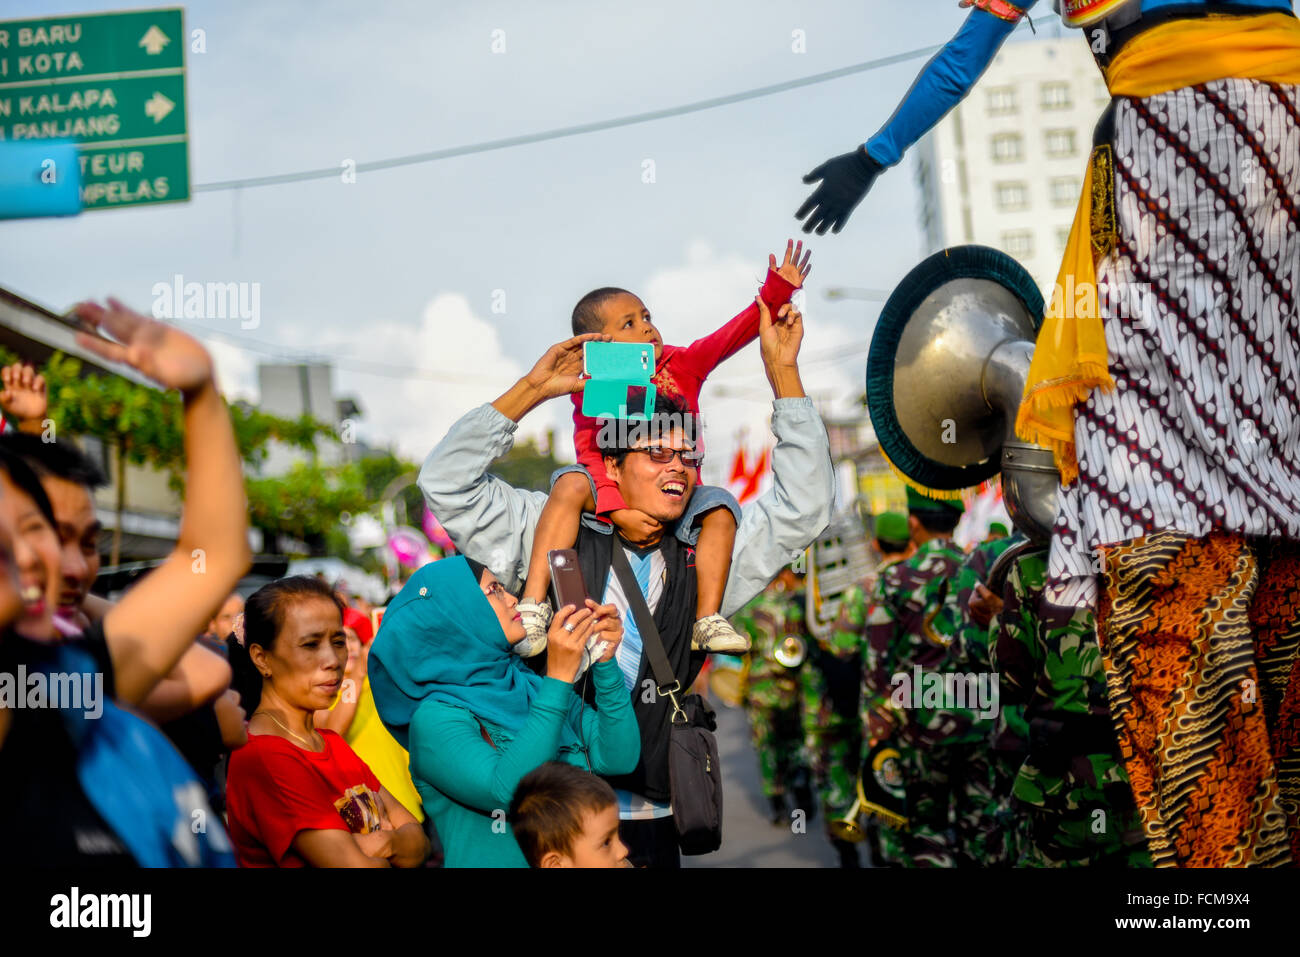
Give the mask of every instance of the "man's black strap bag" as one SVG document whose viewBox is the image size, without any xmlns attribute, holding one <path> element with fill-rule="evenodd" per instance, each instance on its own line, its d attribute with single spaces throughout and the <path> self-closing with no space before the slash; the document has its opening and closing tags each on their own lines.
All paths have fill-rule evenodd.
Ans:
<svg viewBox="0 0 1300 957">
<path fill-rule="evenodd" d="M 681 853 L 688 856 L 710 853 L 720 848 L 722 836 L 722 780 L 717 742 L 712 732 L 716 727 L 715 714 L 700 695 L 684 696 L 679 705 L 680 683 L 674 675 L 652 616 L 619 541 L 615 535 L 613 545 L 612 565 L 636 622 L 659 694 L 668 696 L 671 701 L 669 759 L 671 802 Z"/>
</svg>

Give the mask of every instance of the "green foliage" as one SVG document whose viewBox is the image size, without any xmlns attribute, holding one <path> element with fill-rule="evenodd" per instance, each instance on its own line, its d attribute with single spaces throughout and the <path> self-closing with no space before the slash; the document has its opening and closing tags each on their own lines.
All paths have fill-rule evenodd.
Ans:
<svg viewBox="0 0 1300 957">
<path fill-rule="evenodd" d="M 315 458 L 319 441 L 338 441 L 331 427 L 307 416 L 292 420 L 267 414 L 243 402 L 230 406 L 233 429 L 241 459 L 254 470 L 264 462 L 272 440 L 312 453 L 311 461 L 296 464 L 283 476 L 245 477 L 250 523 L 270 534 L 283 534 L 318 545 L 332 554 L 349 559 L 347 539 L 339 521 L 342 513 L 359 514 L 378 504 L 378 497 L 394 478 L 417 468 L 389 452 L 338 466 L 324 466 Z M 48 414 L 60 434 L 95 436 L 119 449 L 126 462 L 170 472 L 173 487 L 180 491 L 185 466 L 181 399 L 177 392 L 146 387 L 121 377 L 84 373 L 80 360 L 56 353 L 41 371 L 46 380 L 50 406 Z M 19 360 L 0 347 L 0 365 Z"/>
<path fill-rule="evenodd" d="M 294 464 L 286 474 L 274 477 L 246 479 L 250 523 L 265 530 L 272 530 L 300 539 L 323 539 L 339 527 L 339 517 L 344 512 L 355 514 L 367 510 L 374 500 L 367 497 L 357 462 L 329 468 L 314 461 Z"/>
</svg>

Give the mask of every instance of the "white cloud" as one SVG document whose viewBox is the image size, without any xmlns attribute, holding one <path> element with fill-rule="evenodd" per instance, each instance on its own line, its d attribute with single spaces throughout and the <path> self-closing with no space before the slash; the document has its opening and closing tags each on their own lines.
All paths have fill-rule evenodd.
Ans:
<svg viewBox="0 0 1300 957">
<path fill-rule="evenodd" d="M 363 415 L 359 432 L 369 440 L 383 445 L 394 441 L 403 455 L 419 463 L 464 413 L 506 391 L 527 370 L 503 352 L 497 325 L 475 314 L 464 294 L 443 292 L 427 302 L 417 325 L 397 320 L 370 320 L 363 328 L 322 337 L 317 344 L 323 352 L 345 355 L 349 358 L 429 370 L 437 375 L 414 377 L 381 377 L 344 369 L 336 371 L 336 392 L 341 396 L 353 395 L 360 399 Z M 544 436 L 552 420 L 540 409 L 522 421 L 517 437 Z M 562 450 L 572 442 L 556 440 Z"/>
</svg>

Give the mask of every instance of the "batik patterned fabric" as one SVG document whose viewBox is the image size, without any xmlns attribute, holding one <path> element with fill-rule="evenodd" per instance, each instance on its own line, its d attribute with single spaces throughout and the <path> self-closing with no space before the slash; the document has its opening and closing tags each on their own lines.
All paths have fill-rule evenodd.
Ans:
<svg viewBox="0 0 1300 957">
<path fill-rule="evenodd" d="M 1217 532 L 1200 539 L 1165 531 L 1133 543 L 1105 548 L 1105 584 L 1097 619 L 1114 724 L 1154 863 L 1158 866 L 1282 866 L 1300 858 L 1300 686 L 1300 545 Z"/>
<path fill-rule="evenodd" d="M 1120 100 L 1115 115 L 1115 194 L 1118 234 L 1117 248 L 1098 263 L 1098 294 L 1115 390 L 1095 389 L 1077 409 L 1075 433 L 1080 476 L 1061 496 L 1049 566 L 1055 603 L 1092 604 L 1096 598 L 1096 548 L 1166 530 L 1202 537 L 1213 530 L 1300 539 L 1300 172 L 1300 88 L 1232 78 L 1158 95 Z"/>
</svg>

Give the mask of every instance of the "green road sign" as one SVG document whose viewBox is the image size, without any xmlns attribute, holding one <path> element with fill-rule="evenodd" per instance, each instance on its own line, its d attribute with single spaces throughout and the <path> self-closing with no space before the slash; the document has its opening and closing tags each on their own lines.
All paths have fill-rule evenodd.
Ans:
<svg viewBox="0 0 1300 957">
<path fill-rule="evenodd" d="M 183 10 L 174 8 L 116 13 L 77 15 L 16 21 L 0 21 L 0 142 L 73 139 L 78 145 L 82 179 L 82 208 L 95 209 L 189 200 L 190 196 L 185 87 Z"/>
</svg>

